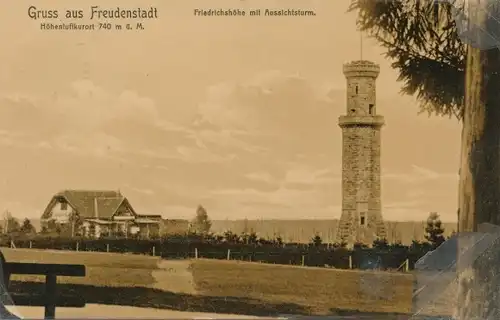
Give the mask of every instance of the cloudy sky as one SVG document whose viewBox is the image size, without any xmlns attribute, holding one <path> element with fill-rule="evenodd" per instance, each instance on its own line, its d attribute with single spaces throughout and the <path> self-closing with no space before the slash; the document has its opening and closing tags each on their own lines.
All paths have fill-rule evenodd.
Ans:
<svg viewBox="0 0 500 320">
<path fill-rule="evenodd" d="M 274 218 L 338 218 L 340 213 L 341 133 L 336 120 L 345 110 L 345 80 L 341 64 L 359 58 L 360 37 L 355 28 L 355 14 L 345 14 L 349 0 L 245 0 L 99 1 L 102 7 L 157 6 L 160 18 L 145 23 L 143 31 L 44 31 L 39 28 L 41 20 L 32 21 L 26 12 L 32 3 L 22 0 L 3 0 L 0 6 L 0 36 L 4 42 L 0 51 L 0 210 L 9 210 L 16 216 L 38 217 L 54 193 L 63 189 L 120 189 L 140 213 L 160 213 L 167 217 L 192 217 L 198 204 L 203 204 L 213 219 Z M 378 112 L 387 118 L 383 131 L 382 160 L 384 217 L 391 220 L 422 220 L 432 211 L 438 211 L 445 220 L 454 221 L 456 216 L 460 126 L 456 120 L 418 115 L 417 105 L 412 97 L 401 96 L 397 75 L 374 42 L 365 39 L 363 56 L 381 65 L 381 74 L 378 80 Z M 194 17 L 193 8 L 299 8 L 316 10 L 316 17 Z M 83 9 L 87 12 L 91 3 L 87 1 L 53 1 L 36 1 L 38 9 Z"/>
</svg>

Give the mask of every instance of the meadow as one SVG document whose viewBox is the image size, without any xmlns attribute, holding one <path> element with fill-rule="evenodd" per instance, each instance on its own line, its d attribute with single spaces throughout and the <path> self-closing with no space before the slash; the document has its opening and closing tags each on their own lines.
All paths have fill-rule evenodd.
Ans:
<svg viewBox="0 0 500 320">
<path fill-rule="evenodd" d="M 309 267 L 265 264 L 250 262 L 196 259 L 190 260 L 162 260 L 156 257 L 126 254 L 17 249 L 2 248 L 7 261 L 55 263 L 72 263 L 87 265 L 87 276 L 83 278 L 64 278 L 60 280 L 60 291 L 82 294 L 88 303 L 147 307 L 198 312 L 209 312 L 254 315 L 301 314 L 312 315 L 365 313 L 406 314 L 411 313 L 412 303 L 413 277 L 412 273 L 399 273 L 353 270 L 343 270 Z M 43 288 L 42 278 L 34 276 L 13 276 L 12 291 L 37 291 Z"/>
<path fill-rule="evenodd" d="M 66 264 L 82 264 L 86 266 L 87 276 L 83 278 L 65 277 L 57 280 L 62 283 L 68 283 L 105 286 L 146 286 L 154 284 L 154 279 L 151 274 L 151 270 L 157 269 L 160 259 L 148 256 L 109 253 L 87 252 L 81 252 L 23 249 L 19 249 L 1 248 L 6 260 L 10 262 L 26 262 Z M 41 276 L 24 275 L 20 276 L 14 275 L 11 280 L 16 281 L 16 280 L 41 282 L 45 279 Z"/>
</svg>

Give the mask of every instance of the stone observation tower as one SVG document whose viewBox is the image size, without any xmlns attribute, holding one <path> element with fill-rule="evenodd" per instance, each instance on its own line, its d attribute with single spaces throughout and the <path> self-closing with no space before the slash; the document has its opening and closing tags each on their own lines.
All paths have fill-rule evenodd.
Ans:
<svg viewBox="0 0 500 320">
<path fill-rule="evenodd" d="M 381 146 L 381 128 L 384 124 L 383 116 L 377 115 L 376 96 L 376 79 L 379 75 L 380 69 L 378 65 L 370 61 L 361 60 L 348 63 L 343 66 L 343 71 L 347 81 L 347 103 L 346 114 L 339 117 L 339 125 L 342 130 L 342 211 L 337 234 L 338 240 L 343 240 L 350 244 L 359 242 L 371 245 L 376 238 L 386 238 L 385 229 L 381 211 L 381 170 L 380 166 Z"/>
</svg>

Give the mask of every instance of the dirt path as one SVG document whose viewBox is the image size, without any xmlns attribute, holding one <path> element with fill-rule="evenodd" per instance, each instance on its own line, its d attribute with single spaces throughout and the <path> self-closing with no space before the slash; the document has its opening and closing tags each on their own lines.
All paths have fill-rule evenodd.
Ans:
<svg viewBox="0 0 500 320">
<path fill-rule="evenodd" d="M 152 275 L 155 279 L 155 283 L 152 287 L 156 289 L 168 291 L 176 293 L 195 294 L 197 293 L 195 287 L 194 279 L 190 270 L 190 260 L 165 260 L 161 259 L 158 264 L 158 270 L 152 271 Z"/>
</svg>

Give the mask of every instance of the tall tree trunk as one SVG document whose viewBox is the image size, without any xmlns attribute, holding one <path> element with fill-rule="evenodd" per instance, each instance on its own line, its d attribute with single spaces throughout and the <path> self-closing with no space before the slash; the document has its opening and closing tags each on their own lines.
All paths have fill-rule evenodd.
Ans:
<svg viewBox="0 0 500 320">
<path fill-rule="evenodd" d="M 500 225 L 500 78 L 500 53 L 499 49 L 482 50 L 477 48 L 468 47 L 466 71 L 465 108 L 464 112 L 462 136 L 459 193 L 459 215 L 458 232 L 478 231 L 478 225 L 485 223 Z M 459 273 L 459 287 L 455 318 L 460 320 L 481 319 L 500 319 L 500 253 L 488 253 L 488 259 L 480 259 L 481 263 L 474 263 L 463 272 Z M 496 34 L 500 31 L 491 29 L 499 27 L 488 17 L 486 12 L 480 10 L 479 5 L 471 15 L 476 14 L 473 18 L 476 25 L 491 34 Z M 465 240 L 459 240 L 459 247 L 466 246 Z M 459 256 L 457 264 L 461 265 Z"/>
</svg>

